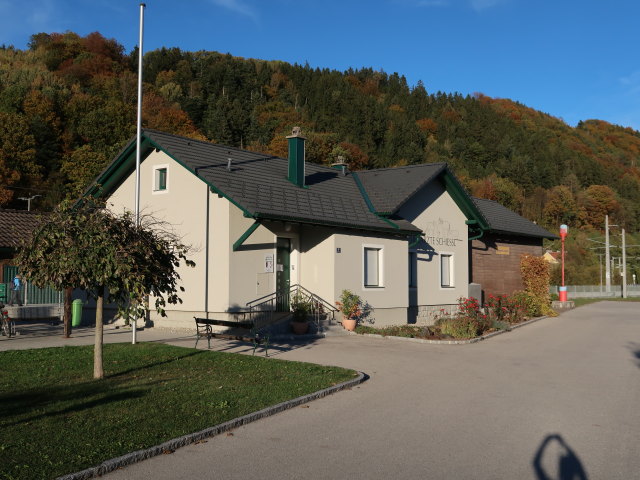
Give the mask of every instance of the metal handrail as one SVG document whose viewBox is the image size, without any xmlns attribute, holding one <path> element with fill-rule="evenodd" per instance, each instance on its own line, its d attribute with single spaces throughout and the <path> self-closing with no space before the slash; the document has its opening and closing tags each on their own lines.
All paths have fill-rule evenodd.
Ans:
<svg viewBox="0 0 640 480">
<path fill-rule="evenodd" d="M 326 314 L 330 314 L 333 320 L 335 320 L 335 314 L 338 310 L 337 308 L 321 297 L 298 284 L 289 287 L 288 292 L 283 294 L 277 291 L 246 303 L 249 310 L 248 314 L 252 317 L 259 315 L 264 316 L 267 323 L 270 323 L 273 318 L 273 314 L 279 301 L 282 301 L 283 297 L 287 296 L 289 300 L 296 295 L 302 295 L 305 299 L 311 303 L 312 309 L 311 314 L 318 330 L 320 329 L 320 317 Z"/>
<path fill-rule="evenodd" d="M 316 294 L 310 291 L 301 285 L 296 284 L 291 287 L 290 292 L 295 288 L 299 291 L 300 290 L 304 291 L 308 297 L 317 302 L 321 304 L 330 311 L 336 312 L 339 310 L 335 306 Z"/>
</svg>

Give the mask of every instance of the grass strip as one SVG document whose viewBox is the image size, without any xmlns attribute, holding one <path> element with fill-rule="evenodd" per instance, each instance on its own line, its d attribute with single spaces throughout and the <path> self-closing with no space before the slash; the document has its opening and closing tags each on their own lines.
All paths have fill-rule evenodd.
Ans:
<svg viewBox="0 0 640 480">
<path fill-rule="evenodd" d="M 0 478 L 11 479 L 51 478 L 90 467 L 112 458 L 206 428 L 299 396 L 305 395 L 353 378 L 357 373 L 351 370 L 267 358 L 198 350 L 153 343 L 136 344 L 108 344 L 104 346 L 105 380 L 92 380 L 93 347 L 89 346 L 20 350 L 0 352 L 0 419 L 0 450 L 3 460 L 0 464 Z"/>
<path fill-rule="evenodd" d="M 600 297 L 598 298 L 570 298 L 569 300 L 573 301 L 576 307 L 598 302 L 605 301 L 633 302 L 640 302 L 640 297 L 631 297 L 627 298 L 613 297 Z"/>
</svg>

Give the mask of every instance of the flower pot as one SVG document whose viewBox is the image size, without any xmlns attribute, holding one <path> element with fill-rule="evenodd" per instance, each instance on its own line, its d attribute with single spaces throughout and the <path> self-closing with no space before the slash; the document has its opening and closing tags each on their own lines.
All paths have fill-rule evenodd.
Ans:
<svg viewBox="0 0 640 480">
<path fill-rule="evenodd" d="M 292 321 L 291 323 L 291 327 L 294 334 L 298 335 L 302 335 L 307 333 L 309 329 L 309 323 L 306 321 L 302 322 Z"/>
<path fill-rule="evenodd" d="M 343 327 L 348 331 L 354 331 L 356 327 L 357 321 L 356 319 L 346 318 L 348 317 L 343 317 L 342 322 Z"/>
</svg>

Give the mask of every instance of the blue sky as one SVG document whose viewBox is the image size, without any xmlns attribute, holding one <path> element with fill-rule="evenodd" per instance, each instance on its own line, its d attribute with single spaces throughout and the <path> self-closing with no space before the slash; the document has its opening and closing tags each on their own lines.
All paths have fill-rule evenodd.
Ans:
<svg viewBox="0 0 640 480">
<path fill-rule="evenodd" d="M 411 86 L 421 79 L 428 91 L 471 93 L 480 92 L 493 97 L 510 98 L 560 118 L 573 126 L 580 120 L 596 118 L 640 130 L 640 0 L 246 0 L 148 0 L 145 12 L 145 50 L 176 46 L 188 51 L 213 50 L 238 56 L 309 64 L 314 67 L 339 69 L 369 67 L 405 75 Z M 0 43 L 25 49 L 32 33 L 74 31 L 83 35 L 95 31 L 117 40 L 130 52 L 138 38 L 139 2 L 127 0 L 0 0 Z"/>
</svg>

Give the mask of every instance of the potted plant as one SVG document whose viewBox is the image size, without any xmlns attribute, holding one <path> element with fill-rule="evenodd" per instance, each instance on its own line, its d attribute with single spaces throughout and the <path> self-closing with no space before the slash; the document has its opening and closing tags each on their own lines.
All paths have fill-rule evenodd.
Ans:
<svg viewBox="0 0 640 480">
<path fill-rule="evenodd" d="M 297 294 L 292 297 L 290 304 L 292 315 L 291 327 L 294 333 L 299 335 L 307 333 L 309 328 L 308 317 L 311 311 L 311 303 L 305 299 L 301 294 Z"/>
<path fill-rule="evenodd" d="M 349 331 L 354 331 L 356 327 L 358 320 L 362 313 L 362 302 L 360 297 L 349 290 L 344 289 L 340 296 L 340 300 L 336 302 L 336 304 L 343 315 L 342 326 Z"/>
</svg>

